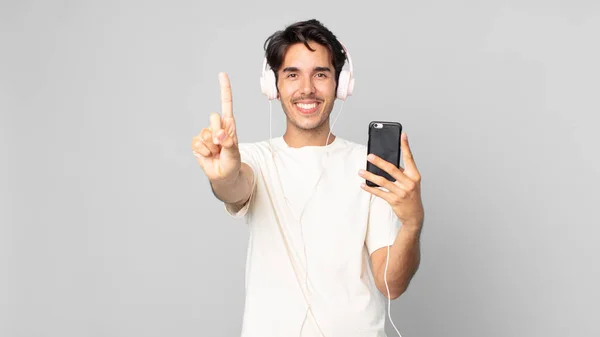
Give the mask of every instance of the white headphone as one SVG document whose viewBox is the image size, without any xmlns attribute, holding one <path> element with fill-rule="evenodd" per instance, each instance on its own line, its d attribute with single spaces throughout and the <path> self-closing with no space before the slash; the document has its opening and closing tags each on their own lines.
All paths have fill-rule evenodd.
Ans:
<svg viewBox="0 0 600 337">
<path fill-rule="evenodd" d="M 339 75 L 337 94 L 336 97 L 341 100 L 344 100 L 353 93 L 355 80 L 353 74 L 353 64 L 349 53 L 342 43 L 343 50 L 346 52 L 349 70 L 342 70 Z M 263 61 L 262 74 L 260 80 L 262 93 L 266 95 L 270 101 L 277 98 L 277 91 L 275 73 L 268 66 L 266 56 Z"/>
</svg>

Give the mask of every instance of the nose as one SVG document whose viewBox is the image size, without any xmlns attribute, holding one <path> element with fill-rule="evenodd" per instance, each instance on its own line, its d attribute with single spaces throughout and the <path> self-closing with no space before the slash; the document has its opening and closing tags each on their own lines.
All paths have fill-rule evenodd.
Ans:
<svg viewBox="0 0 600 337">
<path fill-rule="evenodd" d="M 313 83 L 313 80 L 311 76 L 306 76 L 302 81 L 301 93 L 304 95 L 310 95 L 314 93 L 315 91 L 315 87 Z"/>
</svg>

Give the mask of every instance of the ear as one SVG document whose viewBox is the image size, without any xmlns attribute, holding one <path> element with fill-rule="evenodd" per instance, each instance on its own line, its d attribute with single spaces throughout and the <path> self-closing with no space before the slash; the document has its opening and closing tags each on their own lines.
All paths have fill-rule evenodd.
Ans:
<svg viewBox="0 0 600 337">
<path fill-rule="evenodd" d="M 276 82 L 275 86 L 276 84 L 277 96 L 277 100 L 280 100 L 280 92 L 278 87 L 278 83 L 277 82 L 279 81 L 276 81 Z"/>
</svg>

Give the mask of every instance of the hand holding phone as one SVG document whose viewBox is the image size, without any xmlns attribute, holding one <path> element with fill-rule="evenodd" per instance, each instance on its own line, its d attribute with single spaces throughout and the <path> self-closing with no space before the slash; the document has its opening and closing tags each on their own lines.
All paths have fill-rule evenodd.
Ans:
<svg viewBox="0 0 600 337">
<path fill-rule="evenodd" d="M 399 122 L 381 121 L 373 121 L 369 124 L 368 135 L 368 143 L 367 150 L 368 154 L 374 154 L 388 162 L 399 168 L 400 165 L 401 151 L 400 139 L 402 131 L 402 126 Z M 381 176 L 393 182 L 396 180 L 386 172 L 372 163 L 367 161 L 367 171 L 379 176 Z M 366 180 L 367 186 L 376 187 L 380 186 L 368 180 Z"/>
<path fill-rule="evenodd" d="M 370 122 L 369 127 L 369 136 L 368 153 L 377 157 L 367 159 L 367 170 L 360 170 L 359 175 L 365 179 L 365 183 L 361 184 L 362 189 L 388 202 L 404 227 L 411 228 L 419 231 L 423 224 L 424 218 L 424 211 L 421 196 L 421 176 L 414 159 L 406 134 L 402 132 L 402 126 L 396 122 Z M 400 168 L 400 155 L 402 155 L 405 168 Z"/>
</svg>

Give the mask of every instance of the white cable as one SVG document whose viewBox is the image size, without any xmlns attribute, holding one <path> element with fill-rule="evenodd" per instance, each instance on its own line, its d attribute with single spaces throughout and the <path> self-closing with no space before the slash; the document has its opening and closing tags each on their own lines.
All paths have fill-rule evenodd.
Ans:
<svg viewBox="0 0 600 337">
<path fill-rule="evenodd" d="M 288 252 L 288 256 L 293 266 L 294 271 L 298 284 L 306 302 L 307 308 L 299 333 L 301 335 L 305 323 L 309 312 L 311 313 L 317 327 L 322 336 L 325 337 L 313 311 L 311 304 L 302 286 L 298 274 L 297 267 L 292 258 L 289 245 L 284 235 L 282 226 L 277 216 L 276 222 L 277 221 L 285 245 Z M 271 144 L 272 134 L 271 122 L 272 118 L 272 106 L 269 100 L 270 122 L 270 129 L 269 148 L 273 159 L 273 163 L 275 167 L 279 184 L 282 191 L 283 192 L 283 185 L 281 181 L 275 158 L 275 153 Z M 307 291 L 308 289 L 308 276 L 307 257 L 302 230 L 302 223 L 299 217 L 297 219 L 301 230 L 302 240 L 304 247 L 303 251 L 304 251 L 306 267 L 305 268 L 305 285 Z M 282 193 L 286 202 L 293 213 L 296 215 L 290 202 L 285 195 L 285 193 Z M 314 193 L 322 175 L 322 171 L 313 190 Z M 306 206 L 306 203 L 300 212 L 302 214 Z"/>
<path fill-rule="evenodd" d="M 384 282 L 386 286 L 388 302 L 388 317 L 392 325 L 399 337 L 402 337 L 391 317 L 391 297 L 389 287 L 387 281 L 387 272 L 389 263 L 390 247 L 388 244 L 384 276 Z M 307 296 L 304 292 L 304 288 L 300 287 L 307 305 L 307 309 L 299 333 L 301 336 L 304 325 L 308 317 L 308 312 L 311 312 L 312 316 L 322 337 L 325 337 L 317 321 Z M 269 123 L 270 128 L 269 137 L 269 145 L 280 185 L 283 192 L 283 186 L 280 179 L 278 170 L 275 162 L 274 153 L 271 143 L 272 135 L 272 105 L 269 99 L 269 114 L 270 118 Z M 308 291 L 308 275 L 307 256 L 303 233 L 303 227 L 300 219 L 298 220 L 302 238 L 306 266 L 305 269 L 305 286 Z M 327 147 L 330 135 L 331 135 L 336 122 L 343 111 L 344 102 L 342 99 L 341 107 L 339 112 L 331 126 L 325 144 Z M 297 274 L 296 267 L 290 254 L 288 242 L 284 242 L 291 262 L 299 284 L 300 280 Z M 322 165 L 321 173 L 313 190 L 314 193 L 323 173 L 324 168 Z M 291 207 L 291 203 L 284 194 L 284 198 L 291 210 L 293 211 L 293 207 Z M 283 230 L 279 221 L 277 221 L 280 227 L 280 231 L 283 237 Z M 307 204 L 305 204 L 301 211 L 300 216 L 301 217 Z M 329 151 L 325 152 L 328 158 L 329 156 Z M 390 226 L 390 234 L 392 228 Z"/>
<path fill-rule="evenodd" d="M 386 263 L 384 273 L 384 281 L 386 286 L 388 298 L 388 317 L 390 321 L 390 322 L 399 336 L 402 337 L 400 333 L 396 327 L 391 317 L 391 299 L 389 287 L 387 281 L 387 272 L 389 261 L 390 251 L 390 247 L 388 244 L 387 249 L 388 253 L 386 257 Z M 390 227 L 390 233 L 391 231 L 391 227 Z"/>
<path fill-rule="evenodd" d="M 390 251 L 390 247 L 388 244 L 387 249 L 388 253 L 386 257 L 386 261 L 384 273 L 384 281 L 386 286 L 388 297 L 387 295 L 388 301 L 388 317 L 392 325 L 399 336 L 400 337 L 402 337 L 400 333 L 394 323 L 391 317 L 391 298 L 389 287 L 387 281 L 387 273 L 389 262 Z M 331 134 L 335 123 L 341 114 L 343 107 L 343 105 L 345 101 L 342 101 L 342 105 L 338 114 L 331 127 L 330 133 L 329 134 Z M 328 143 L 329 135 L 328 135 L 327 140 L 325 144 L 326 146 Z M 390 227 L 390 237 L 391 235 L 391 229 L 394 227 Z"/>
<path fill-rule="evenodd" d="M 308 291 L 308 261 L 303 231 L 303 225 L 299 219 L 301 236 L 302 240 L 306 266 L 305 271 L 305 286 Z M 331 126 L 324 146 L 328 146 L 328 140 L 331 134 L 332 134 L 333 128 L 343 109 L 343 105 L 344 101 L 343 101 L 339 112 Z M 321 161 L 321 172 L 314 189 L 313 194 L 316 190 L 316 187 L 320 181 L 323 173 L 324 169 L 323 161 Z M 300 329 L 300 335 L 303 329 L 306 322 L 308 310 L 307 311 Z M 300 219 L 306 207 L 306 203 L 301 212 Z M 327 159 L 329 156 L 329 151 L 325 151 Z M 284 194 L 284 198 L 287 200 Z"/>
<path fill-rule="evenodd" d="M 344 103 L 346 101 L 342 101 L 340 111 L 332 124 L 331 128 L 330 126 L 330 131 L 328 135 L 327 139 L 325 143 L 325 147 L 326 146 L 328 145 L 328 140 L 330 135 L 332 134 L 333 128 L 337 120 L 340 116 L 342 112 Z M 327 154 L 330 152 L 326 152 Z"/>
</svg>

